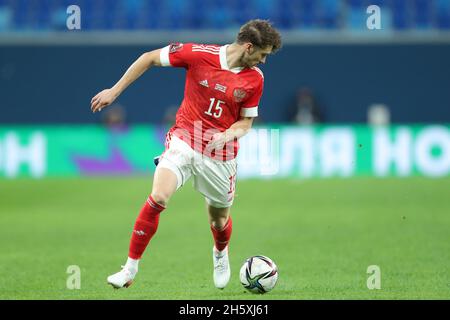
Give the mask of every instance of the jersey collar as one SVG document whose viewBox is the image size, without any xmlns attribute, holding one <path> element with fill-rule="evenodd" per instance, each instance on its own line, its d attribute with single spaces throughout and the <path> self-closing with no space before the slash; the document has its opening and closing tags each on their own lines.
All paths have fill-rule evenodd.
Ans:
<svg viewBox="0 0 450 320">
<path fill-rule="evenodd" d="M 220 63 L 222 69 L 230 71 L 237 74 L 238 73 L 245 68 L 241 67 L 238 67 L 230 69 L 227 62 L 226 50 L 229 45 L 228 43 L 227 45 L 221 46 L 219 51 Z"/>
</svg>

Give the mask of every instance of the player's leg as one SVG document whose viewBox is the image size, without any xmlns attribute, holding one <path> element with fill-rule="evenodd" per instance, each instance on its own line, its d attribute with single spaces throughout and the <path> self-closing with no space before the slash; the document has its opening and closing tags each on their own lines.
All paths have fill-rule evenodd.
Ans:
<svg viewBox="0 0 450 320">
<path fill-rule="evenodd" d="M 162 167 L 157 167 L 154 176 L 152 191 L 139 213 L 134 226 L 129 249 L 129 258 L 127 264 L 134 269 L 137 269 L 137 264 L 145 250 L 150 240 L 156 232 L 158 227 L 160 214 L 166 207 L 169 201 L 170 197 L 174 194 L 177 189 L 177 176 L 172 170 Z"/>
<path fill-rule="evenodd" d="M 220 208 L 215 207 L 211 205 L 207 204 L 208 215 L 210 227 L 213 235 L 215 245 L 215 249 L 219 251 L 223 251 L 227 246 L 231 236 L 232 226 L 232 220 L 230 214 L 230 207 Z"/>
<path fill-rule="evenodd" d="M 160 214 L 166 207 L 170 198 L 177 189 L 177 175 L 170 169 L 162 167 L 157 167 L 154 176 L 152 191 L 141 209 L 135 222 L 130 242 L 128 257 L 126 264 L 121 271 L 108 277 L 108 283 L 117 288 L 127 287 L 131 285 L 138 271 L 138 265 L 142 255 L 151 239 L 156 232 L 158 227 Z"/>
<path fill-rule="evenodd" d="M 185 143 L 174 137 L 170 143 L 170 147 L 165 151 L 158 164 L 154 176 L 152 191 L 150 195 L 144 204 L 136 220 L 130 242 L 129 253 L 127 261 L 121 272 L 116 273 L 108 278 L 108 282 L 117 288 L 128 287 L 134 278 L 138 270 L 138 265 L 142 255 L 151 239 L 156 232 L 158 227 L 160 214 L 166 207 L 171 197 L 191 176 L 191 168 L 189 165 L 192 153 L 192 151 Z"/>
<path fill-rule="evenodd" d="M 228 255 L 229 249 L 228 245 L 232 231 L 232 221 L 230 215 L 230 208 L 233 202 L 236 173 L 236 161 L 230 161 L 224 162 L 206 158 L 201 162 L 194 165 L 194 187 L 205 196 L 207 203 L 207 208 L 210 225 L 214 241 L 213 252 L 213 265 L 214 269 L 213 276 L 215 286 L 221 289 L 225 287 L 229 281 L 231 273 Z"/>
<path fill-rule="evenodd" d="M 232 220 L 230 214 L 230 207 L 222 208 L 218 208 L 208 204 L 207 207 L 210 226 L 214 240 L 213 253 L 213 268 L 214 266 L 213 278 L 215 286 L 220 289 L 224 288 L 228 283 L 231 275 L 231 271 L 229 263 L 228 250 L 228 244 L 230 240 L 232 232 Z"/>
</svg>

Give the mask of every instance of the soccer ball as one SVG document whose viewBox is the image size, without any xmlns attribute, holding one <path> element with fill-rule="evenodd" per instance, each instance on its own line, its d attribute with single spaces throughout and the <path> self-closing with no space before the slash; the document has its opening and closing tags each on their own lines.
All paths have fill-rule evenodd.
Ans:
<svg viewBox="0 0 450 320">
<path fill-rule="evenodd" d="M 253 293 L 258 293 L 262 294 L 271 291 L 275 286 L 277 282 L 278 278 L 278 269 L 275 263 L 269 258 L 265 256 L 260 255 L 256 256 L 253 256 L 247 259 L 240 269 L 240 280 L 243 286 L 249 291 Z"/>
</svg>

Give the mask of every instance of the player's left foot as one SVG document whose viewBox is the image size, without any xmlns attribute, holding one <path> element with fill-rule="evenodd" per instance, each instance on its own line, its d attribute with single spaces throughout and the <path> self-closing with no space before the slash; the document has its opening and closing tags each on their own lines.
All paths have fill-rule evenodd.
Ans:
<svg viewBox="0 0 450 320">
<path fill-rule="evenodd" d="M 214 272 L 213 277 L 215 286 L 220 289 L 223 289 L 228 283 L 230 279 L 230 275 L 231 275 L 229 262 L 228 251 L 228 245 L 224 250 L 218 251 L 214 246 L 213 251 L 213 258 Z"/>
<path fill-rule="evenodd" d="M 137 272 L 129 269 L 125 267 L 122 267 L 122 270 L 108 277 L 107 280 L 108 284 L 112 285 L 115 289 L 124 288 L 128 288 L 133 282 L 133 280 Z"/>
</svg>

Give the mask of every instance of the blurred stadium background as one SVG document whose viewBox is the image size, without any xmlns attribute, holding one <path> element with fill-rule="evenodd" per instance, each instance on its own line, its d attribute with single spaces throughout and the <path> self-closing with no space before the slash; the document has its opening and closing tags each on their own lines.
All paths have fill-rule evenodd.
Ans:
<svg viewBox="0 0 450 320">
<path fill-rule="evenodd" d="M 213 1 L 189 0 L 0 0 L 0 275 L 15 269 L 10 277 L 0 279 L 0 298 L 5 299 L 103 299 L 229 299 L 254 298 L 241 289 L 236 272 L 246 257 L 259 253 L 273 258 L 280 267 L 280 283 L 267 299 L 412 299 L 450 299 L 450 196 L 450 0 L 247 0 Z M 236 203 L 233 210 L 235 225 L 232 260 L 233 282 L 228 291 L 215 292 L 210 277 L 210 247 L 212 243 L 201 198 L 187 185 L 174 198 L 147 255 L 135 286 L 124 292 L 112 292 L 104 284 L 107 275 L 116 271 L 127 251 L 130 229 L 141 204 L 151 189 L 154 156 L 163 151 L 164 135 L 183 96 L 184 69 L 152 69 L 134 84 L 109 108 L 97 115 L 90 112 L 89 100 L 101 89 L 112 86 L 139 54 L 175 42 L 232 43 L 240 25 L 253 18 L 270 19 L 283 35 L 284 47 L 261 67 L 265 75 L 265 88 L 255 129 L 242 140 Z M 366 285 L 368 265 L 379 265 L 382 271 L 382 290 L 369 290 Z M 70 265 L 79 265 L 82 271 L 81 290 L 68 290 L 66 267 Z M 381 8 L 381 29 L 369 30 L 366 23 L 373 13 L 366 10 L 371 4 Z M 80 29 L 69 30 L 67 22 L 73 17 L 72 4 L 80 8 Z M 178 264 L 176 257 L 181 255 L 190 268 Z M 180 254 L 179 238 L 189 250 Z M 188 234 L 184 226 L 193 227 Z"/>
</svg>

